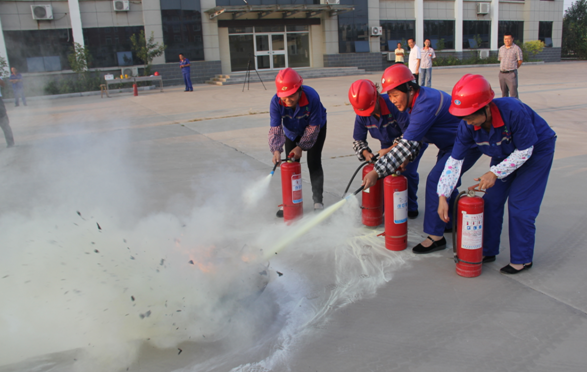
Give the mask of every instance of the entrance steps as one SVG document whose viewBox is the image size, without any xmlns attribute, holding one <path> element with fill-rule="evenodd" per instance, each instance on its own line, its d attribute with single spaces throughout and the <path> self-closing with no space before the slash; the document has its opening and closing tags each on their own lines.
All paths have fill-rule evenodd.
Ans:
<svg viewBox="0 0 587 372">
<path fill-rule="evenodd" d="M 356 67 L 330 67 L 332 68 L 304 69 L 296 70 L 304 79 L 343 76 L 362 75 L 366 73 L 364 69 L 360 69 Z M 246 78 L 246 72 L 236 72 L 229 75 L 218 75 L 206 81 L 207 84 L 218 85 L 245 84 Z M 263 71 L 250 70 L 249 82 L 254 83 L 258 83 L 260 78 L 265 84 L 274 82 L 276 76 L 279 70 Z"/>
</svg>

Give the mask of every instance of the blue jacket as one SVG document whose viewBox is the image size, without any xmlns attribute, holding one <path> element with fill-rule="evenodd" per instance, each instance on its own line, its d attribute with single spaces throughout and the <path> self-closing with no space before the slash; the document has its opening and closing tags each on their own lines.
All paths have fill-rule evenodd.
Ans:
<svg viewBox="0 0 587 372">
<path fill-rule="evenodd" d="M 515 98 L 506 97 L 493 100 L 490 104 L 492 123 L 489 133 L 481 128 L 466 124 L 464 120 L 459 124 L 458 133 L 451 156 L 458 160 L 463 159 L 468 149 L 475 145 L 485 154 L 492 157 L 494 161 L 506 159 L 514 150 L 525 150 L 532 146 L 539 145 L 542 141 L 550 139 L 556 135 L 543 118 L 542 118 L 528 106 Z"/>
<path fill-rule="evenodd" d="M 190 64 L 190 63 L 189 59 L 185 58 L 185 56 L 183 61 L 180 61 L 180 66 L 184 66 Z M 187 67 L 181 68 L 183 74 L 190 74 L 190 71 L 191 67 L 189 66 Z"/>
<path fill-rule="evenodd" d="M 456 137 L 457 129 L 461 120 L 449 113 L 448 109 L 451 103 L 451 96 L 444 92 L 432 88 L 420 87 L 418 94 L 413 100 L 413 106 L 409 113 L 409 125 L 403 136 L 404 140 L 418 141 L 422 141 L 435 144 L 441 151 L 450 151 L 454 143 Z"/>
<path fill-rule="evenodd" d="M 293 109 L 285 106 L 277 95 L 274 95 L 270 104 L 270 127 L 277 127 L 283 124 L 284 132 L 287 137 L 293 141 L 302 136 L 306 127 L 310 125 L 322 128 L 326 123 L 326 110 L 322 104 L 318 93 L 311 87 L 304 85 L 302 87 L 303 91 L 297 106 Z"/>
<path fill-rule="evenodd" d="M 365 141 L 367 138 L 367 132 L 375 139 L 380 140 L 382 149 L 392 147 L 394 139 L 402 135 L 403 131 L 408 128 L 409 118 L 408 113 L 401 113 L 391 102 L 387 94 L 382 94 L 379 99 L 380 115 L 379 120 L 372 115 L 367 117 L 356 115 L 353 137 L 354 141 Z"/>
</svg>

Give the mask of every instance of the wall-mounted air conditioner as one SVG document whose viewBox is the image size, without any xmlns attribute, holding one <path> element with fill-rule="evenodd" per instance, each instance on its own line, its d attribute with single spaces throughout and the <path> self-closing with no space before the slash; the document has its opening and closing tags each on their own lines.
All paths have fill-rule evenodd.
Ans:
<svg viewBox="0 0 587 372">
<path fill-rule="evenodd" d="M 382 32 L 382 27 L 380 26 L 373 26 L 375 27 L 371 27 L 371 36 L 381 36 Z"/>
<path fill-rule="evenodd" d="M 52 5 L 31 5 L 32 16 L 34 20 L 53 20 L 53 18 Z"/>
<path fill-rule="evenodd" d="M 490 52 L 489 50 L 479 50 L 479 58 L 484 59 L 485 59 L 489 58 Z"/>
<path fill-rule="evenodd" d="M 118 11 L 122 12 L 123 11 L 129 11 L 130 9 L 130 1 L 126 0 L 113 0 L 113 10 L 118 12 Z"/>
<path fill-rule="evenodd" d="M 139 75 L 138 72 L 138 67 L 125 67 L 121 69 L 121 74 L 123 77 L 128 76 L 129 78 L 132 77 L 136 77 Z"/>
<path fill-rule="evenodd" d="M 489 14 L 490 12 L 490 3 L 477 3 L 477 13 L 478 15 L 482 15 Z"/>
<path fill-rule="evenodd" d="M 321 4 L 326 4 L 335 5 L 340 4 L 340 0 L 321 0 Z"/>
<path fill-rule="evenodd" d="M 395 52 L 388 52 L 387 55 L 387 61 L 390 62 L 395 62 Z"/>
</svg>

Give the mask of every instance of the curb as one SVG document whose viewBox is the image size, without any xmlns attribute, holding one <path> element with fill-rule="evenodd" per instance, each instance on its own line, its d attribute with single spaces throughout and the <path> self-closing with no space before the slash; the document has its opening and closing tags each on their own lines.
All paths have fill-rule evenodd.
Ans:
<svg viewBox="0 0 587 372">
<path fill-rule="evenodd" d="M 482 64 L 464 65 L 444 66 L 434 66 L 431 68 L 436 69 L 444 69 L 463 68 L 484 67 L 492 67 L 499 66 L 499 62 L 498 64 Z M 536 62 L 524 62 L 523 65 L 536 65 L 543 64 L 546 62 L 542 61 L 538 61 Z"/>
<path fill-rule="evenodd" d="M 26 97 L 27 101 L 49 100 L 66 98 L 81 97 L 100 95 L 102 93 L 99 91 L 86 91 L 88 92 L 69 93 L 65 94 L 51 95 L 40 96 Z M 110 89 L 109 92 L 110 94 L 115 93 L 120 93 L 133 92 L 133 88 L 125 88 L 121 89 Z M 159 85 L 156 86 L 152 86 L 138 87 L 138 91 L 145 91 L 150 90 L 159 89 Z M 5 102 L 15 102 L 15 98 L 8 98 L 2 100 Z"/>
</svg>

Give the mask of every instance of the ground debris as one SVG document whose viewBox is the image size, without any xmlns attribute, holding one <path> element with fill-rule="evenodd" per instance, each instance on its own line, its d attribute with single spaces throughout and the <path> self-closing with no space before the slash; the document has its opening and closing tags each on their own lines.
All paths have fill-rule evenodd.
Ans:
<svg viewBox="0 0 587 372">
<path fill-rule="evenodd" d="M 279 277 L 283 276 L 283 273 L 282 273 L 278 271 L 276 271 L 279 276 Z"/>
<path fill-rule="evenodd" d="M 181 354 L 183 350 L 180 348 L 178 348 L 178 355 L 180 355 Z"/>
<path fill-rule="evenodd" d="M 133 296 L 131 296 L 131 300 L 134 302 L 135 301 L 135 297 Z"/>
<path fill-rule="evenodd" d="M 150 310 L 146 312 L 147 313 L 141 314 L 139 315 L 141 319 L 143 319 L 150 316 L 151 315 L 151 311 Z"/>
<path fill-rule="evenodd" d="M 162 267 L 164 265 L 165 259 L 161 259 L 160 264 Z"/>
<path fill-rule="evenodd" d="M 94 250 L 95 253 L 99 253 L 99 250 L 97 249 Z"/>
<path fill-rule="evenodd" d="M 79 211 L 77 211 L 78 217 L 79 215 L 81 219 L 82 217 L 82 220 L 85 220 L 82 215 Z"/>
<path fill-rule="evenodd" d="M 192 260 L 190 260 L 189 263 L 193 265 L 194 265 L 194 261 Z"/>
<path fill-rule="evenodd" d="M 100 230 L 101 232 L 102 229 L 99 223 L 97 221 L 96 223 L 99 231 Z"/>
</svg>

